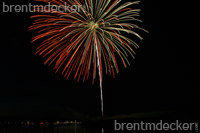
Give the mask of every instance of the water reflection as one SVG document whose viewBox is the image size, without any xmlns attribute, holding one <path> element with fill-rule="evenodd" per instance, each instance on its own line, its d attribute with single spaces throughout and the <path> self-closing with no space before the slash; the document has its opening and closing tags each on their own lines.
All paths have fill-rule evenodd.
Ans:
<svg viewBox="0 0 200 133">
<path fill-rule="evenodd" d="M 68 121 L 62 122 L 58 121 L 53 123 L 49 122 L 38 122 L 36 123 L 28 121 L 26 122 L 8 122 L 0 123 L 0 133 L 104 133 L 104 129 L 102 128 L 97 129 L 90 127 L 91 128 L 85 127 L 84 127 L 82 123 L 77 121 Z"/>
</svg>

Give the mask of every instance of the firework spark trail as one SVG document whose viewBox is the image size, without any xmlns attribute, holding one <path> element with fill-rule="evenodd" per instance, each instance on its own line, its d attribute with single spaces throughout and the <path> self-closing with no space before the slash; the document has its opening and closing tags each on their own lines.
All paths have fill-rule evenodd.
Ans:
<svg viewBox="0 0 200 133">
<path fill-rule="evenodd" d="M 55 73 L 61 70 L 62 75 L 67 79 L 74 73 L 74 77 L 78 82 L 82 77 L 83 81 L 88 80 L 91 74 L 93 85 L 97 74 L 96 75 L 98 69 L 101 100 L 101 108 L 102 116 L 104 115 L 102 82 L 103 78 L 103 74 L 109 75 L 115 77 L 115 73 L 119 72 L 117 56 L 120 59 L 125 68 L 130 64 L 128 59 L 130 55 L 134 60 L 134 50 L 140 47 L 131 39 L 127 37 L 123 33 L 130 34 L 139 38 L 140 39 L 144 39 L 134 30 L 137 29 L 148 32 L 134 23 L 135 22 L 143 22 L 137 18 L 139 15 L 140 9 L 133 9 L 129 6 L 139 4 L 140 0 L 136 0 L 132 2 L 127 2 L 119 6 L 120 0 L 37 0 L 35 1 L 49 2 L 53 5 L 56 5 L 64 8 L 65 4 L 80 6 L 80 10 L 72 12 L 63 12 L 54 10 L 50 12 L 40 12 L 43 14 L 37 15 L 33 15 L 31 18 L 35 19 L 33 24 L 30 28 L 30 30 L 38 30 L 38 35 L 33 38 L 32 42 L 39 40 L 43 40 L 41 45 L 36 50 L 36 54 L 41 55 L 46 58 L 45 64 L 51 65 L 54 64 Z M 80 5 L 85 5 L 85 8 L 84 8 Z"/>
<path fill-rule="evenodd" d="M 104 115 L 103 102 L 103 97 L 102 84 L 101 70 L 100 67 L 100 60 L 99 55 L 98 48 L 97 44 L 98 46 L 97 41 L 95 37 L 95 48 L 97 52 L 96 51 L 97 57 L 97 62 L 99 73 L 99 78 L 100 92 L 101 102 L 101 106 L 102 118 Z"/>
<path fill-rule="evenodd" d="M 99 73 L 99 80 L 100 90 L 101 104 L 101 108 L 102 118 L 104 115 L 103 101 L 103 96 L 102 83 L 101 71 L 100 66 L 100 60 L 99 55 L 98 48 L 97 44 L 98 46 L 97 41 L 95 37 L 95 48 L 97 52 L 96 53 L 97 57 L 97 61 Z M 104 133 L 104 128 L 102 128 L 101 132 Z"/>
<path fill-rule="evenodd" d="M 83 77 L 83 81 L 88 80 L 90 74 L 93 68 L 92 79 L 93 84 L 96 76 L 96 68 L 97 66 L 100 76 L 100 87 L 102 84 L 102 77 L 104 72 L 109 75 L 115 77 L 115 73 L 119 72 L 118 64 L 115 56 L 119 56 L 124 66 L 130 65 L 128 59 L 129 53 L 134 59 L 134 51 L 132 47 L 138 48 L 139 46 L 132 40 L 123 35 L 122 32 L 125 32 L 129 34 L 132 34 L 141 39 L 143 38 L 131 29 L 138 29 L 146 31 L 135 24 L 126 22 L 131 21 L 137 21 L 142 22 L 135 17 L 139 16 L 139 9 L 128 8 L 128 6 L 140 3 L 138 2 L 140 1 L 128 2 L 118 7 L 117 6 L 120 2 L 120 0 L 114 0 L 114 2 L 105 0 L 98 1 L 96 0 L 67 0 L 65 1 L 73 5 L 86 5 L 86 8 L 81 8 L 79 12 L 65 12 L 53 11 L 50 13 L 45 13 L 44 11 L 42 15 L 34 15 L 30 18 L 35 18 L 35 21 L 29 30 L 35 30 L 39 29 L 38 35 L 33 38 L 32 42 L 43 39 L 44 40 L 41 45 L 37 49 L 36 54 L 43 55 L 43 57 L 47 57 L 45 64 L 51 64 L 55 63 L 54 70 L 55 68 L 57 72 L 62 69 L 62 74 L 68 79 L 71 74 L 75 71 L 75 78 L 79 81 L 81 77 Z M 65 0 L 54 0 L 51 4 L 64 5 Z M 39 1 L 47 2 L 51 0 L 36 0 Z"/>
<path fill-rule="evenodd" d="M 104 107 L 103 100 L 103 95 L 102 84 L 101 82 L 100 89 L 101 101 L 101 105 L 102 117 L 104 116 L 104 110 L 103 105 Z"/>
</svg>

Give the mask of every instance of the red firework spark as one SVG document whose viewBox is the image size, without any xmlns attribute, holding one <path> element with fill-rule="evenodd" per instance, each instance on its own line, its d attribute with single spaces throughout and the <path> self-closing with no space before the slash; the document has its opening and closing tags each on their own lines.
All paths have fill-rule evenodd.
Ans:
<svg viewBox="0 0 200 133">
<path fill-rule="evenodd" d="M 112 3 L 111 0 L 37 0 L 44 2 L 51 2 L 52 5 L 62 6 L 64 11 L 66 3 L 69 5 L 77 5 L 80 11 L 66 12 L 55 10 L 51 10 L 49 6 L 45 8 L 50 10 L 50 12 L 42 12 L 45 11 L 41 7 L 37 9 L 41 12 L 39 15 L 33 15 L 34 22 L 32 26 L 30 26 L 30 30 L 38 30 L 38 35 L 33 38 L 32 42 L 39 40 L 43 40 L 40 46 L 36 50 L 36 54 L 41 55 L 46 58 L 45 64 L 51 65 L 54 64 L 54 68 L 56 72 L 62 68 L 62 75 L 68 79 L 73 71 L 75 72 L 74 78 L 78 78 L 78 82 L 82 76 L 83 77 L 83 81 L 87 80 L 92 72 L 92 79 L 93 83 L 96 76 L 96 70 L 99 69 L 100 84 L 101 86 L 103 75 L 103 71 L 115 77 L 115 73 L 119 72 L 116 56 L 117 54 L 123 62 L 125 68 L 129 62 L 127 58 L 130 54 L 134 59 L 134 52 L 132 47 L 138 48 L 138 45 L 132 40 L 122 35 L 121 32 L 124 32 L 132 34 L 142 39 L 142 37 L 136 33 L 133 29 L 138 29 L 145 30 L 134 24 L 129 22 L 141 21 L 135 17 L 139 16 L 139 9 L 127 8 L 131 5 L 140 3 L 138 2 L 140 1 L 128 2 L 118 7 L 120 0 L 114 0 Z M 82 5 L 86 6 L 84 9 Z"/>
</svg>

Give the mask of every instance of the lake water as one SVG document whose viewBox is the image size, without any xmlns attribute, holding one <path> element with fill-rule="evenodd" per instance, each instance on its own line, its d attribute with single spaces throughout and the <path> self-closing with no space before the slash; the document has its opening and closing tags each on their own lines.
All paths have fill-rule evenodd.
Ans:
<svg viewBox="0 0 200 133">
<path fill-rule="evenodd" d="M 171 133 L 171 131 L 114 131 L 113 127 L 110 125 L 108 125 L 112 127 L 113 128 L 105 128 L 104 127 L 103 132 L 101 127 L 94 127 L 90 125 L 85 126 L 84 124 L 80 123 L 73 124 L 75 123 L 69 124 L 44 124 L 46 123 L 30 124 L 31 125 L 23 124 L 8 123 L 6 124 L 0 124 L 0 133 L 144 133 L 142 132 L 147 133 Z M 180 133 L 184 133 L 186 132 L 182 132 Z"/>
<path fill-rule="evenodd" d="M 44 126 L 46 125 L 40 126 L 42 125 L 28 126 L 23 126 L 17 125 L 19 126 L 13 126 L 15 125 L 10 126 L 6 125 L 8 126 L 1 126 L 0 129 L 0 133 L 128 133 L 133 133 L 133 131 L 114 131 L 110 129 L 104 129 L 103 132 L 101 128 L 85 128 L 80 125 L 76 125 L 76 129 L 72 124 L 71 126 L 67 125 L 62 125 L 56 126 L 52 125 Z"/>
<path fill-rule="evenodd" d="M 87 127 L 87 128 L 82 126 L 82 124 L 70 124 L 62 125 L 44 124 L 36 124 L 32 125 L 14 124 L 8 124 L 4 125 L 0 125 L 0 133 L 102 133 L 102 129 L 100 128 Z M 108 129 L 105 130 L 104 128 L 104 133 L 110 133 L 113 131 L 109 131 Z"/>
</svg>

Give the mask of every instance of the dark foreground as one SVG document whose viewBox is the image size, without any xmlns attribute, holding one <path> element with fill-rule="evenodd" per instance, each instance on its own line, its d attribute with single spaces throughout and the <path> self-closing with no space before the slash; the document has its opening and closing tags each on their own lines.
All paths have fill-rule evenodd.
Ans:
<svg viewBox="0 0 200 133">
<path fill-rule="evenodd" d="M 185 133 L 194 133 L 199 132 L 198 119 L 196 114 L 194 113 L 183 113 L 170 111 L 168 112 L 162 112 L 142 113 L 136 114 L 122 115 L 106 117 L 102 118 L 103 117 L 98 117 L 92 118 L 85 120 L 63 120 L 59 121 L 53 120 L 54 121 L 45 120 L 47 121 L 41 120 L 8 120 L 9 119 L 0 120 L 0 133 L 158 133 L 180 133 L 178 132 Z M 187 131 L 180 130 L 176 131 L 166 130 L 155 131 L 155 130 L 140 131 L 130 130 L 115 130 L 116 125 L 115 122 L 116 121 L 119 123 L 141 123 L 141 121 L 147 123 L 157 123 L 161 121 L 161 120 L 166 123 L 173 123 L 177 121 L 180 123 L 195 123 L 192 128 L 194 130 L 190 131 L 186 130 Z M 119 124 L 118 127 L 116 128 L 119 128 Z"/>
</svg>

